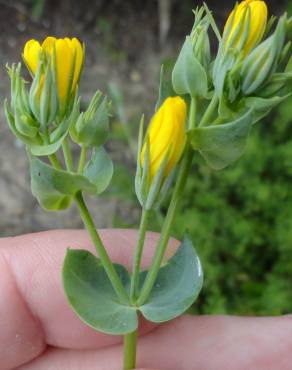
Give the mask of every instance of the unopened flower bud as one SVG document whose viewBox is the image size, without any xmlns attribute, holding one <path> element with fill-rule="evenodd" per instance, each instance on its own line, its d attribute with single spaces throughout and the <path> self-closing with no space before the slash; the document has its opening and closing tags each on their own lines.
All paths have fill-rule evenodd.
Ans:
<svg viewBox="0 0 292 370">
<path fill-rule="evenodd" d="M 57 89 L 60 106 L 66 106 L 69 100 L 75 93 L 82 69 L 84 57 L 84 50 L 78 39 L 74 38 L 70 39 L 69 38 L 59 39 L 52 37 L 47 37 L 42 44 L 33 39 L 28 41 L 24 47 L 23 58 L 28 68 L 33 76 L 37 73 L 42 58 L 51 66 L 53 67 L 56 77 Z"/>
<path fill-rule="evenodd" d="M 223 38 L 225 44 L 225 48 L 235 48 L 243 51 L 244 55 L 247 55 L 262 39 L 266 29 L 267 24 L 268 10 L 265 1 L 257 0 L 244 0 L 238 5 L 237 5 L 228 18 L 224 29 Z"/>
</svg>

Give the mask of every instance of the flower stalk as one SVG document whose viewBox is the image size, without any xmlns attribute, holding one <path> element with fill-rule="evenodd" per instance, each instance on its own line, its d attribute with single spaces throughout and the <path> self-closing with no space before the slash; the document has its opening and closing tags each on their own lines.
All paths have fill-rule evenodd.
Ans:
<svg viewBox="0 0 292 370">
<path fill-rule="evenodd" d="M 150 210 L 143 209 L 141 218 L 137 244 L 134 258 L 133 263 L 132 275 L 131 282 L 130 297 L 132 304 L 135 304 L 135 299 L 136 301 L 138 291 L 139 283 L 139 278 L 141 263 L 142 254 L 145 241 L 145 237 L 148 226 L 150 216 L 151 212 Z"/>
</svg>

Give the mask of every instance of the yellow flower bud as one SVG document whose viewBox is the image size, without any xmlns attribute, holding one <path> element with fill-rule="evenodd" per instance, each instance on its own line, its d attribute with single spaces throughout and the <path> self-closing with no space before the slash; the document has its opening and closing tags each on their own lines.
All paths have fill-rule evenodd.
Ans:
<svg viewBox="0 0 292 370">
<path fill-rule="evenodd" d="M 147 141 L 149 144 L 149 163 L 150 179 L 152 179 L 158 172 L 163 161 L 168 157 L 164 170 L 163 175 L 165 178 L 167 176 L 180 159 L 185 145 L 186 137 L 185 129 L 186 109 L 186 104 L 182 98 L 178 97 L 168 97 L 153 117 L 150 123 L 147 134 L 147 139 L 143 146 L 141 153 L 141 167 L 143 167 L 147 145 Z"/>
<path fill-rule="evenodd" d="M 68 39 L 70 38 L 58 39 L 52 37 L 48 37 L 43 41 L 42 45 L 37 41 L 33 39 L 27 42 L 24 48 L 23 57 L 26 64 L 33 76 L 36 73 L 41 54 L 43 53 L 50 63 L 55 51 L 55 59 L 58 95 L 61 103 L 64 103 L 69 96 L 75 92 L 79 79 L 83 63 L 84 55 L 84 51 L 80 42 L 76 38 Z"/>
<path fill-rule="evenodd" d="M 244 0 L 232 11 L 227 21 L 224 29 L 224 33 L 227 37 L 226 42 L 226 47 L 231 47 L 235 48 L 238 47 L 242 49 L 246 55 L 260 42 L 265 32 L 267 24 L 268 10 L 265 1 L 257 0 Z"/>
</svg>

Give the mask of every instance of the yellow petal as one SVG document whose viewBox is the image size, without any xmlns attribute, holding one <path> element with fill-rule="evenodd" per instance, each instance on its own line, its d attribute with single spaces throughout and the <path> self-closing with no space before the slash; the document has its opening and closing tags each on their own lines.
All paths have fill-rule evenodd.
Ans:
<svg viewBox="0 0 292 370">
<path fill-rule="evenodd" d="M 58 39 L 55 44 L 56 52 L 56 65 L 57 75 L 58 93 L 61 101 L 67 98 L 69 92 L 69 88 L 71 88 L 70 82 L 72 77 L 72 72 L 74 72 L 72 69 L 74 54 L 71 47 L 66 40 L 62 39 Z"/>
<path fill-rule="evenodd" d="M 251 12 L 250 25 L 249 34 L 245 46 L 245 54 L 248 54 L 258 43 L 262 38 L 264 34 L 266 28 L 268 15 L 268 10 L 265 2 L 261 1 L 254 1 L 249 4 Z"/>
<path fill-rule="evenodd" d="M 55 37 L 53 37 L 49 36 L 44 40 L 42 44 L 42 48 L 43 50 L 51 55 L 52 55 L 56 41 L 57 41 Z"/>
<path fill-rule="evenodd" d="M 84 56 L 84 54 L 83 47 L 77 38 L 73 38 L 71 42 L 72 44 L 72 46 L 75 51 L 76 58 L 75 61 L 75 68 L 73 82 L 72 86 L 72 90 L 74 91 L 79 80 L 83 64 Z"/>
<path fill-rule="evenodd" d="M 23 55 L 24 60 L 27 66 L 32 74 L 35 74 L 37 69 L 39 57 L 39 54 L 41 50 L 41 47 L 38 41 L 31 39 L 25 45 Z"/>
</svg>

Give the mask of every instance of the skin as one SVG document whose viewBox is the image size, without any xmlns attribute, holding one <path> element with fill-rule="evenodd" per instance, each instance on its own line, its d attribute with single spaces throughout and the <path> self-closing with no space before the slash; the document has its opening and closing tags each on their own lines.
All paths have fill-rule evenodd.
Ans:
<svg viewBox="0 0 292 370">
<path fill-rule="evenodd" d="M 94 251 L 86 232 L 82 231 L 66 231 L 60 230 L 0 239 L 0 369 L 37 370 L 121 370 L 122 356 L 121 338 L 98 333 L 88 327 L 77 318 L 68 305 L 62 290 L 60 274 L 63 259 L 67 247 L 88 249 Z M 281 317 L 261 317 L 203 316 L 185 316 L 163 325 L 156 326 L 141 321 L 137 367 L 150 370 L 292 370 L 292 316 L 288 315 Z M 117 262 L 130 266 L 137 233 L 130 230 L 101 230 L 101 236 L 112 258 Z M 150 263 L 157 235 L 148 233 L 143 262 L 144 268 Z M 168 253 L 168 257 L 173 253 L 177 245 L 177 241 L 171 241 Z"/>
</svg>

